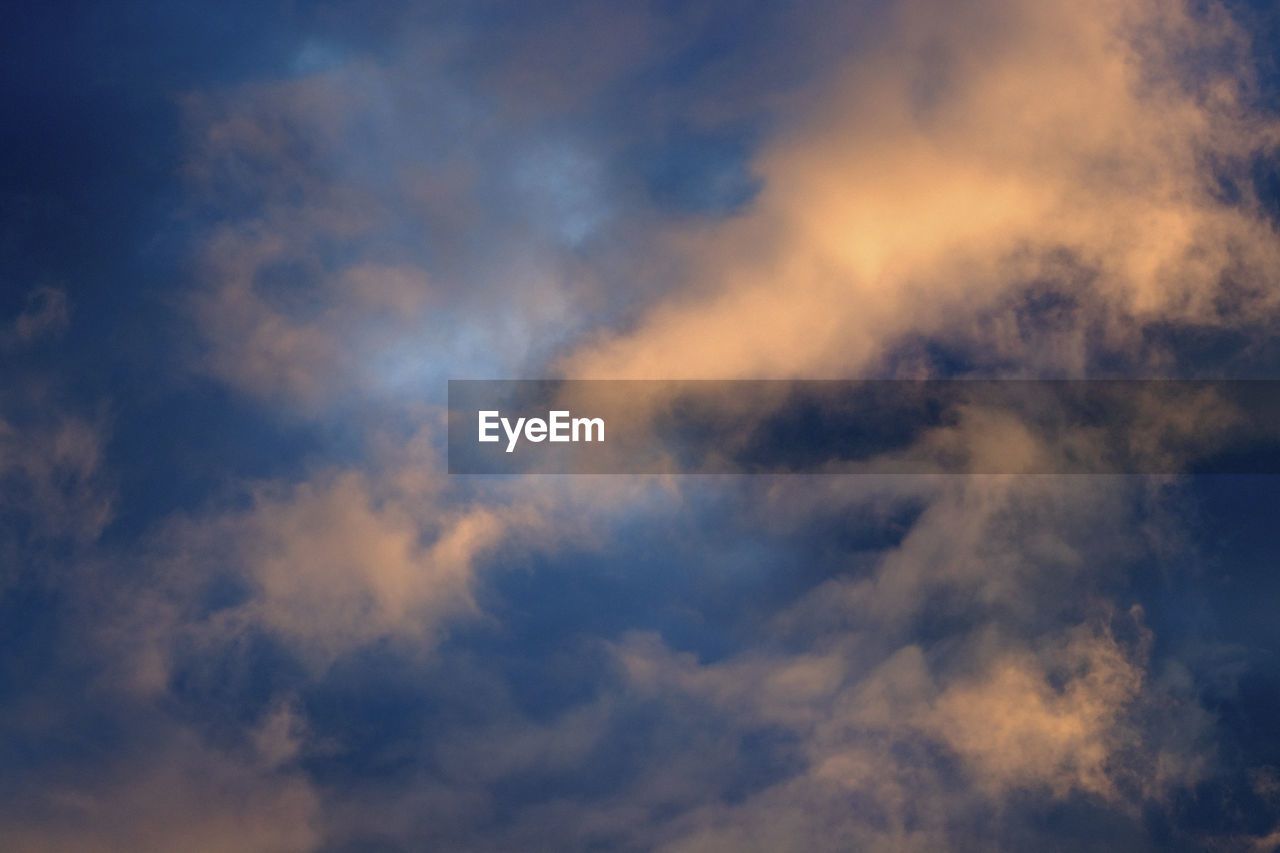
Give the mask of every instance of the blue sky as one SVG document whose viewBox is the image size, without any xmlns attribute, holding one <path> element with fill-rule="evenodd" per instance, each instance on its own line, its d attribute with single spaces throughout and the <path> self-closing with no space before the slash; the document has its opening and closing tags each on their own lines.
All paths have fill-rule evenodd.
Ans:
<svg viewBox="0 0 1280 853">
<path fill-rule="evenodd" d="M 1280 487 L 1271 476 L 452 477 L 444 472 L 447 378 L 1275 378 L 1277 363 L 1277 14 L 1264 3 L 877 0 L 857 3 L 64 3 L 9 12 L 0 69 L 0 848 L 17 851 L 822 850 L 1270 850 L 1280 846 L 1280 690 L 1274 521 Z M 980 460 L 1046 452 L 1011 422 L 973 419 L 951 437 Z M 1187 410 L 1186 434 L 1213 436 L 1214 409 Z"/>
</svg>

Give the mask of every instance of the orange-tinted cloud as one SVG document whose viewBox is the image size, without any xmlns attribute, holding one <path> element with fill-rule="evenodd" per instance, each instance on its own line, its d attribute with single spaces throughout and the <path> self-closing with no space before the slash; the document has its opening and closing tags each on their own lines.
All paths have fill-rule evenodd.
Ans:
<svg viewBox="0 0 1280 853">
<path fill-rule="evenodd" d="M 1248 192 L 1238 204 L 1222 199 L 1221 178 L 1240 176 L 1247 157 L 1277 143 L 1277 125 L 1250 106 L 1245 38 L 1217 8 L 1201 13 L 1165 0 L 1081 3 L 990 0 L 962 5 L 917 0 L 898 5 L 878 49 L 854 58 L 837 74 L 808 121 L 779 138 L 756 162 L 764 188 L 749 214 L 699 233 L 690 285 L 653 307 L 634 328 L 583 346 L 562 365 L 570 376 L 645 378 L 821 377 L 863 375 L 903 336 L 964 327 L 1018 288 L 1064 279 L 1063 257 L 1114 314 L 1111 332 L 1123 338 L 1124 325 L 1160 319 L 1216 322 L 1224 280 L 1254 296 L 1241 311 L 1271 312 L 1268 284 L 1279 258 L 1272 228 Z M 1082 353 L 1066 351 L 1045 367 L 1060 374 L 1080 372 Z M 1038 340 L 1020 341 L 1021 362 L 1036 364 Z M 985 329 L 984 347 L 999 348 L 1005 344 Z"/>
</svg>

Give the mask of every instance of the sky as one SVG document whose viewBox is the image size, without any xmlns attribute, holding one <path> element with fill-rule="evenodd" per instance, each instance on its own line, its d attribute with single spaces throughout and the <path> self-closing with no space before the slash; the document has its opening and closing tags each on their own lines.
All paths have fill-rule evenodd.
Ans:
<svg viewBox="0 0 1280 853">
<path fill-rule="evenodd" d="M 448 379 L 1280 379 L 1280 12 L 1267 0 L 998 0 L 387 2 L 292 0 L 96 4 L 70 1 L 6 9 L 0 33 L 0 848 L 19 853 L 534 851 L 1280 850 L 1280 580 L 1275 536 L 1280 476 L 983 474 L 467 476 L 447 473 Z M 1010 420 L 970 417 L 947 440 L 1005 472 L 1054 449 Z M 1218 413 L 1210 399 L 1179 411 L 1182 439 L 1212 440 Z M 737 419 L 776 416 L 777 399 L 724 401 Z"/>
</svg>

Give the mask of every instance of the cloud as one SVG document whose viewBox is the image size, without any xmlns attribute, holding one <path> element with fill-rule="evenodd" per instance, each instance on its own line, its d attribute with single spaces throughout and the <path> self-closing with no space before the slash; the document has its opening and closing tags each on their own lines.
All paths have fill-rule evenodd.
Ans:
<svg viewBox="0 0 1280 853">
<path fill-rule="evenodd" d="M 28 345 L 41 338 L 57 335 L 66 329 L 69 322 L 69 302 L 65 289 L 43 286 L 29 292 L 23 310 L 15 319 L 0 331 L 0 349 L 11 349 Z"/>
<path fill-rule="evenodd" d="M 657 831 L 671 839 L 662 849 L 700 851 L 739 849 L 931 849 L 988 839 L 996 832 L 990 810 L 1021 809 L 1044 798 L 1068 801 L 1077 796 L 1100 810 L 1132 815 L 1196 778 L 1204 764 L 1152 743 L 1147 704 L 1163 701 L 1146 685 L 1142 650 L 1119 643 L 1103 622 L 1089 621 L 1041 638 L 1032 650 L 1016 639 L 982 635 L 955 637 L 938 647 L 904 646 L 868 670 L 859 660 L 866 650 L 853 641 L 820 656 L 748 655 L 742 660 L 702 665 L 685 655 L 673 655 L 652 637 L 631 637 L 618 651 L 634 686 L 677 707 L 680 695 L 696 697 L 714 709 L 684 713 L 717 714 L 739 735 L 779 727 L 797 736 L 804 770 L 771 783 L 742 802 L 731 802 L 709 791 L 704 800 Z"/>
<path fill-rule="evenodd" d="M 366 477 L 349 471 L 278 494 L 260 494 L 250 514 L 229 518 L 217 533 L 233 541 L 254 593 L 245 617 L 323 654 L 404 631 L 430 633 L 442 612 L 468 608 L 472 561 L 477 552 L 492 545 L 499 528 L 497 517 L 482 509 L 429 520 L 412 514 L 394 499 L 377 505 Z M 439 531 L 427 545 L 422 542 L 426 523 Z"/>
<path fill-rule="evenodd" d="M 5 482 L 0 504 L 6 511 L 26 515 L 36 531 L 49 536 L 65 534 L 77 539 L 92 540 L 100 533 L 112 516 L 112 493 L 103 472 L 103 437 L 96 424 L 69 414 L 37 422 L 19 425 L 0 420 L 0 476 Z"/>
<path fill-rule="evenodd" d="M 354 402 L 428 396 L 448 375 L 498 375 L 555 346 L 582 320 L 575 303 L 595 286 L 593 271 L 578 255 L 611 216 L 599 156 L 579 134 L 501 115 L 490 101 L 456 78 L 440 48 L 397 63 L 352 59 L 325 71 L 218 92 L 192 94 L 183 102 L 192 145 L 186 171 L 195 199 L 193 218 L 210 209 L 222 212 L 201 232 L 197 265 L 201 282 L 188 303 L 201 337 L 196 368 L 251 396 L 312 415 Z"/>
<path fill-rule="evenodd" d="M 1275 148 L 1278 128 L 1251 101 L 1245 37 L 1216 5 L 1198 14 L 1179 2 L 1066 4 L 992 0 L 964 7 L 917 0 L 896 5 L 876 49 L 857 54 L 835 76 L 808 121 L 764 149 L 755 164 L 764 187 L 748 214 L 707 231 L 692 263 L 689 284 L 657 303 L 633 326 L 584 345 L 562 364 L 567 375 L 587 377 L 694 378 L 857 376 L 896 368 L 885 361 L 905 338 L 963 331 L 1013 292 L 1062 287 L 1076 303 L 1099 302 L 1107 315 L 1093 336 L 1139 360 L 1134 329 L 1155 321 L 1229 323 L 1275 313 L 1269 284 L 1277 259 L 1272 227 L 1248 186 L 1248 158 Z M 984 327 L 979 353 L 1006 350 L 1004 363 L 1076 375 L 1088 370 L 1092 347 L 1061 349 L 1047 362 L 1036 337 L 1009 340 L 1017 325 Z M 1226 180 L 1242 197 L 1229 201 L 1220 192 Z"/>
<path fill-rule="evenodd" d="M 537 515 L 519 508 L 449 500 L 444 480 L 418 442 L 397 450 L 388 468 L 322 468 L 304 481 L 247 483 L 243 507 L 214 507 L 195 517 L 174 520 L 155 533 L 152 568 L 145 573 L 152 590 L 131 603 L 126 591 L 121 624 L 139 623 L 116 638 L 127 647 L 140 644 L 127 658 L 152 664 L 124 677 L 147 690 L 164 689 L 171 665 L 164 661 L 191 644 L 213 655 L 257 631 L 279 638 L 301 659 L 321 670 L 345 654 L 381 641 L 398 640 L 423 651 L 434 648 L 450 620 L 476 611 L 472 593 L 478 561 Z M 208 609 L 198 606 L 204 587 L 227 582 L 240 591 L 225 605 Z"/>
<path fill-rule="evenodd" d="M 1126 734 L 1120 726 L 1123 711 L 1139 694 L 1144 684 L 1140 661 L 1134 662 L 1106 631 L 1088 627 L 1073 631 L 1059 651 L 1062 660 L 1052 662 L 1065 674 L 1065 683 L 1055 688 L 1046 667 L 1031 654 L 1015 652 L 995 658 L 978 678 L 950 686 L 938 697 L 931 717 L 925 724 L 971 767 L 978 785 L 999 795 L 1010 788 L 1044 786 L 1060 797 L 1076 790 L 1114 800 L 1117 794 L 1113 773 Z"/>
<path fill-rule="evenodd" d="M 116 470 L 108 463 L 106 450 L 110 435 L 107 419 L 71 404 L 58 384 L 46 376 L 12 372 L 10 385 L 0 392 L 0 563 L 0 595 L 20 579 L 56 587 L 73 574 L 65 565 L 84 558 L 117 515 L 118 505 Z"/>
<path fill-rule="evenodd" d="M 758 22 L 728 3 L 659 12 L 615 4 L 566 4 L 531 15 L 485 17 L 486 26 L 400 10 L 378 51 L 350 51 L 306 73 L 190 92 L 183 99 L 190 220 L 197 230 L 194 270 L 200 281 L 188 304 L 198 332 L 193 367 L 252 397 L 312 416 L 361 400 L 404 399 L 449 377 L 535 375 L 603 320 L 628 315 L 656 293 L 669 292 L 684 261 L 680 244 L 711 210 L 669 210 L 649 177 L 672 169 L 694 182 L 751 185 L 738 160 L 755 127 L 780 117 L 824 63 L 849 46 L 835 31 L 845 13 L 821 8 L 801 16 L 768 9 Z M 353 269 L 404 283 L 395 310 L 376 310 L 350 291 Z M 705 35 L 730 26 L 743 43 L 708 53 Z M 694 162 L 689 148 L 701 139 L 727 139 L 723 150 Z"/>
<path fill-rule="evenodd" d="M 0 828 L 9 849 L 22 853 L 96 853 L 100 851 L 185 849 L 198 853 L 227 853 L 246 850 L 313 851 L 319 840 L 319 797 L 305 778 L 293 771 L 276 772 L 250 755 L 236 755 L 210 746 L 191 734 L 165 722 L 162 735 L 153 735 L 144 755 L 121 761 L 94 774 L 66 773 L 22 794 L 0 813 Z"/>
<path fill-rule="evenodd" d="M 1104 837 L 1142 839 L 1141 814 L 1172 808 L 1177 796 L 1205 777 L 1216 759 L 1211 739 L 1214 724 L 1187 681 L 1167 677 L 1149 663 L 1153 635 L 1140 608 L 1118 613 L 1112 592 L 1151 551 L 1162 553 L 1177 540 L 1177 522 L 1161 515 L 1163 500 L 1141 478 L 985 478 L 781 479 L 748 507 L 748 524 L 766 524 L 772 537 L 813 538 L 829 519 L 847 525 L 868 508 L 879 518 L 869 529 L 880 529 L 905 506 L 918 508 L 899 543 L 836 556 L 830 577 L 776 613 L 748 644 L 727 656 L 704 662 L 652 633 L 631 633 L 615 646 L 618 664 L 638 699 L 668 709 L 668 725 L 683 731 L 715 720 L 741 740 L 766 737 L 790 744 L 798 763 L 743 798 L 729 796 L 715 785 L 681 800 L 684 810 L 650 828 L 669 850 L 788 849 L 931 849 L 989 843 L 1009 832 L 1049 841 L 1032 815 L 1069 804 L 1114 822 Z M 631 795 L 643 802 L 644 782 Z"/>
</svg>

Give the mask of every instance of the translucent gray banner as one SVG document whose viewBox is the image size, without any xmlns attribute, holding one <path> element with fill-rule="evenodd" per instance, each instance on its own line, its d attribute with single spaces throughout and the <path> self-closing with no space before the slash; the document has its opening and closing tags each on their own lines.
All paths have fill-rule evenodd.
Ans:
<svg viewBox="0 0 1280 853">
<path fill-rule="evenodd" d="M 448 465 L 451 474 L 743 474 L 747 473 L 994 474 L 1083 474 L 1280 473 L 1280 380 L 881 380 L 859 381 L 802 380 L 678 381 L 618 380 L 450 380 L 448 391 Z"/>
</svg>

